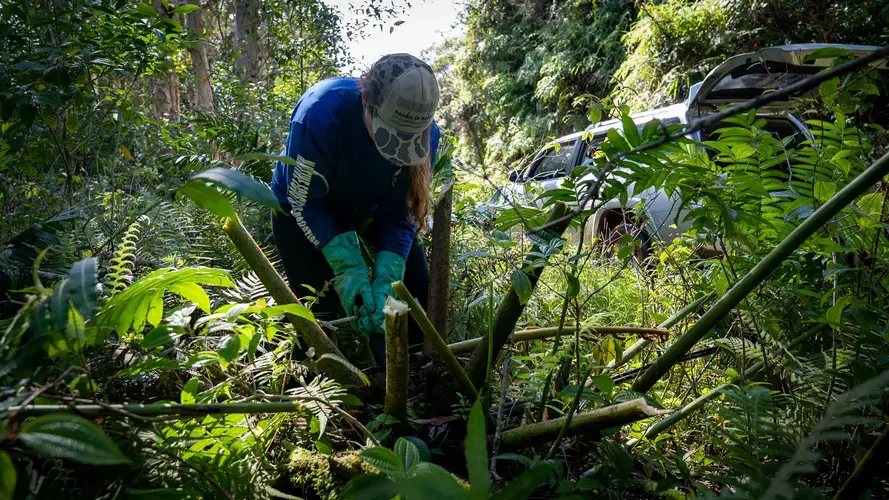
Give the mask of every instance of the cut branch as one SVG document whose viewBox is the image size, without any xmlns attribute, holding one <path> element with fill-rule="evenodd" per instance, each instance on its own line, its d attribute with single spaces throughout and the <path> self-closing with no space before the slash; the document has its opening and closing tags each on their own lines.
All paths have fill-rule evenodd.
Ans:
<svg viewBox="0 0 889 500">
<path fill-rule="evenodd" d="M 384 413 L 396 417 L 401 423 L 406 423 L 409 372 L 408 367 L 408 344 L 407 321 L 408 307 L 405 303 L 388 296 L 386 305 L 383 311 L 385 317 L 386 353 L 386 392 L 384 408 Z"/>
<path fill-rule="evenodd" d="M 469 400 L 474 401 L 479 397 L 476 389 L 454 355 L 449 351 L 447 346 L 427 317 L 424 310 L 406 288 L 402 282 L 396 282 L 391 286 L 400 299 L 408 304 L 410 314 L 424 333 L 425 337 L 431 342 L 438 354 L 450 370 L 464 394 Z"/>
<path fill-rule="evenodd" d="M 600 334 L 623 335 L 630 334 L 662 338 L 666 338 L 669 332 L 665 329 L 628 326 L 593 326 L 581 328 L 581 334 Z M 535 329 L 531 329 L 515 332 L 515 342 L 522 342 L 547 339 L 556 336 L 561 328 L 555 326 Z M 447 345 L 449 349 L 453 354 L 460 354 L 471 351 L 480 343 L 482 342 L 482 338 L 475 338 Z M 575 325 L 565 325 L 562 331 L 572 331 L 576 328 Z"/>
<path fill-rule="evenodd" d="M 277 304 L 300 304 L 298 299 L 256 243 L 238 217 L 226 219 L 223 229 L 228 235 L 248 265 L 255 273 Z M 293 314 L 285 315 L 305 344 L 314 349 L 318 358 L 325 354 L 332 354 L 345 359 L 336 346 L 315 322 Z M 332 360 L 318 360 L 317 365 L 320 371 L 328 374 L 341 384 L 363 385 L 359 377 L 345 366 Z"/>
<path fill-rule="evenodd" d="M 711 292 L 687 305 L 665 321 L 658 325 L 657 327 L 667 329 L 673 327 L 690 314 L 696 310 L 704 303 L 710 299 L 714 294 Z M 609 373 L 622 366 L 642 351 L 645 347 L 649 346 L 653 341 L 643 338 L 634 343 L 631 347 L 627 348 L 619 360 L 612 360 L 607 366 Z"/>
<path fill-rule="evenodd" d="M 736 306 L 758 286 L 813 234 L 834 217 L 844 208 L 869 189 L 889 172 L 889 152 L 854 179 L 798 226 L 718 301 L 684 334 L 674 342 L 636 382 L 633 386 L 633 391 L 642 393 L 646 392 L 701 339 Z"/>
<path fill-rule="evenodd" d="M 497 358 L 509 335 L 513 330 L 524 309 L 515 290 L 511 287 L 499 307 L 494 322 L 492 332 L 493 343 L 492 348 L 493 358 Z M 489 349 L 489 339 L 486 335 L 476 346 L 467 367 L 470 379 L 475 387 L 481 386 L 485 381 Z M 570 223 L 570 218 L 562 217 L 568 210 L 565 204 L 559 202 L 554 205 L 548 220 L 562 219 L 562 223 L 553 227 L 552 238 L 560 237 Z M 543 270 L 541 266 L 524 273 L 528 276 L 533 291 Z M 531 250 L 531 254 L 540 252 L 538 245 L 534 245 Z M 535 255 L 530 255 L 525 258 L 530 261 L 535 261 Z"/>
<path fill-rule="evenodd" d="M 574 415 L 569 425 L 565 430 L 562 437 L 566 437 L 624 425 L 651 417 L 670 413 L 670 410 L 659 410 L 647 404 L 643 398 L 637 399 Z M 568 417 L 562 417 L 516 428 L 503 432 L 501 436 L 501 447 L 513 449 L 527 447 L 556 439 L 560 435 Z"/>
</svg>

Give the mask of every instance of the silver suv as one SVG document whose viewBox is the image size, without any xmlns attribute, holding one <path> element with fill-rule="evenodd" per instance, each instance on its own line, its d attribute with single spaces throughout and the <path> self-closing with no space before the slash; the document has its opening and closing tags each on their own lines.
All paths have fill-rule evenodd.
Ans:
<svg viewBox="0 0 889 500">
<path fill-rule="evenodd" d="M 692 86 L 686 102 L 630 116 L 639 129 L 652 120 L 659 120 L 666 125 L 684 123 L 722 108 L 801 81 L 832 65 L 834 58 L 830 57 L 806 60 L 808 56 L 821 49 L 832 47 L 843 49 L 856 56 L 863 56 L 879 48 L 874 46 L 823 44 L 798 44 L 767 48 L 730 58 L 712 70 L 703 81 Z M 589 220 L 582 235 L 591 241 L 593 237 L 609 241 L 630 231 L 642 244 L 642 252 L 647 252 L 650 241 L 654 238 L 668 243 L 691 227 L 685 211 L 679 208 L 678 198 L 652 188 L 634 195 L 630 184 L 627 202 L 611 200 L 602 205 Z M 610 129 L 623 129 L 622 120 L 610 120 L 591 125 L 584 131 L 561 137 L 538 152 L 530 163 L 510 173 L 510 185 L 504 193 L 518 203 L 542 206 L 546 198 L 534 197 L 536 193 L 561 188 L 563 179 L 575 168 L 595 155 Z M 767 129 L 779 139 L 791 138 L 791 146 L 812 137 L 807 127 L 791 112 L 793 98 L 818 95 L 816 90 L 806 94 L 773 102 L 758 109 L 759 116 L 767 121 Z M 713 133 L 724 125 L 718 124 L 708 129 L 687 136 L 697 142 L 708 140 Z M 886 68 L 884 60 L 879 66 Z"/>
</svg>

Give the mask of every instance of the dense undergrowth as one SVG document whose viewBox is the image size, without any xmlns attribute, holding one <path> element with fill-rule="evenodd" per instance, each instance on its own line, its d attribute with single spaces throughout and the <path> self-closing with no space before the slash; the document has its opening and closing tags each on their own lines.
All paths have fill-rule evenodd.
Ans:
<svg viewBox="0 0 889 500">
<path fill-rule="evenodd" d="M 272 262 L 267 182 L 294 96 L 337 66 L 342 30 L 321 3 L 262 4 L 266 30 L 302 19 L 308 38 L 265 46 L 268 65 L 253 83 L 232 63 L 241 56 L 231 40 L 233 5 L 221 2 L 204 6 L 207 25 L 201 35 L 184 28 L 190 7 L 74 2 L 3 6 L 1 168 L 9 182 L 2 187 L 0 370 L 0 498 L 393 498 L 657 497 L 880 498 L 889 491 L 878 457 L 885 452 L 889 315 L 889 211 L 886 180 L 876 182 L 803 241 L 686 352 L 675 353 L 679 338 L 730 296 L 740 280 L 884 154 L 886 139 L 872 106 L 881 86 L 869 69 L 820 85 L 819 99 L 798 104 L 814 136 L 795 147 L 771 135 L 753 112 L 736 115 L 703 147 L 684 139 L 661 144 L 665 131 L 656 124 L 609 137 L 596 161 L 572 173 L 562 189 L 543 194 L 544 208 L 503 205 L 502 172 L 476 167 L 471 149 L 436 165 L 436 193 L 454 183 L 448 328 L 440 333 L 450 342 L 493 336 L 500 305 L 513 300 L 523 307 L 515 331 L 563 325 L 556 339 L 512 342 L 489 357 L 478 401 L 465 394 L 437 355 L 412 355 L 406 421 L 383 414 L 385 375 L 372 364 L 363 339 L 343 326 L 322 325 L 348 360 L 306 348 L 305 329 L 316 328 L 311 297 L 300 291 L 301 304 L 275 301 L 261 271 L 248 265 L 222 224 L 239 218 Z M 580 236 L 586 211 L 562 235 L 532 231 L 558 203 L 574 204 L 609 159 L 620 162 L 619 174 L 606 177 L 601 200 L 646 187 L 665 189 L 691 208 L 692 229 L 668 245 L 656 243 L 642 260 L 631 236 L 609 247 Z M 177 120 L 155 112 L 153 79 L 173 66 L 185 78 L 185 51 L 202 36 L 212 39 L 213 109 L 183 108 Z M 557 3 L 550 14 L 575 28 L 569 35 L 618 43 L 612 32 L 631 28 L 620 2 L 604 2 L 592 20 L 561 13 L 589 7 Z M 617 423 L 579 427 L 558 419 L 612 411 L 633 414 Z M 481 129 L 459 134 L 446 147 L 484 137 L 512 136 L 532 147 L 539 136 Z M 486 12 L 468 11 L 494 30 L 513 29 L 497 6 Z M 608 72 L 634 60 L 608 44 Z M 532 441 L 524 432 L 549 421 L 557 432 Z M 604 326 L 647 327 L 645 335 L 595 330 Z M 655 365 L 667 358 L 670 370 L 643 388 Z M 703 258 L 696 251 L 704 244 L 725 249 L 719 257 Z M 678 7 L 667 2 L 652 6 L 654 19 Z M 487 96 L 483 106 L 502 106 L 510 99 Z M 650 150 L 623 160 L 620 155 L 642 145 Z M 525 7 L 541 15 L 551 8 L 542 2 Z M 334 373 L 357 374 L 346 383 L 334 381 Z M 628 39 L 647 30 L 641 17 Z"/>
</svg>

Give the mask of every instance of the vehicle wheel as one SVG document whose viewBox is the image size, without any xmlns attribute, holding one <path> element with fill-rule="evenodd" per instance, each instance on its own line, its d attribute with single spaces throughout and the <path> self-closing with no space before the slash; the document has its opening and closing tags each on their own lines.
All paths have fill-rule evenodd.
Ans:
<svg viewBox="0 0 889 500">
<path fill-rule="evenodd" d="M 644 231 L 629 224 L 620 224 L 618 225 L 606 228 L 603 232 L 601 240 L 605 252 L 611 256 L 616 256 L 622 247 L 629 244 L 624 237 L 626 234 L 632 236 L 632 244 L 636 247 L 633 252 L 633 256 L 638 262 L 642 262 L 651 254 L 650 249 L 650 238 Z"/>
</svg>

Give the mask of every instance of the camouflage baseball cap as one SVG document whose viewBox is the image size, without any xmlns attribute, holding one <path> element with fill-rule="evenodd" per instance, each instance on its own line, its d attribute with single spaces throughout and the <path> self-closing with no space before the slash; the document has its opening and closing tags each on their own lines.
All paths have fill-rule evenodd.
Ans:
<svg viewBox="0 0 889 500">
<path fill-rule="evenodd" d="M 377 61 L 364 77 L 364 86 L 372 111 L 372 122 L 373 138 L 378 150 L 383 157 L 399 165 L 421 165 L 426 162 L 430 145 L 430 131 L 434 113 L 439 103 L 439 87 L 431 68 L 416 57 L 404 53 L 386 55 Z"/>
</svg>

